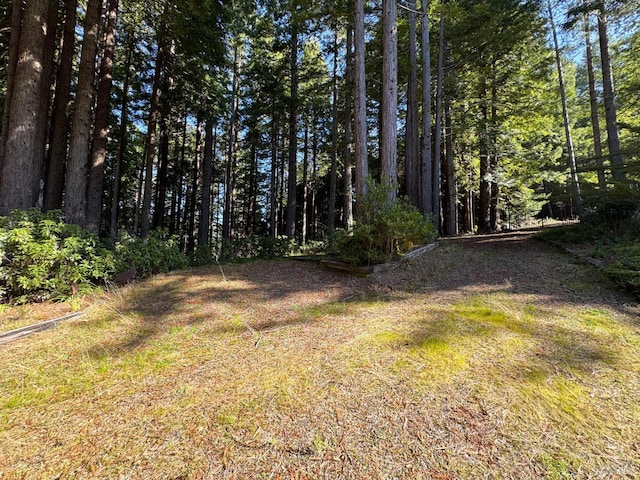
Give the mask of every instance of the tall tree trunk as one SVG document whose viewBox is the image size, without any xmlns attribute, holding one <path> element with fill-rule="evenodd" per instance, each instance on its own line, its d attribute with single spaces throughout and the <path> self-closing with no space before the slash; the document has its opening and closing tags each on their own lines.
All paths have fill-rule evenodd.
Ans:
<svg viewBox="0 0 640 480">
<path fill-rule="evenodd" d="M 579 211 L 582 201 L 579 181 L 577 173 L 576 161 L 573 141 L 571 131 L 565 90 L 565 86 L 560 53 L 556 29 L 551 6 L 551 1 L 547 0 L 548 11 L 553 38 L 558 76 L 565 133 L 568 159 L 571 174 L 571 178 L 574 195 L 574 202 Z"/>
<path fill-rule="evenodd" d="M 595 83 L 595 77 L 591 39 L 590 22 L 588 14 L 585 13 L 583 17 L 586 52 L 586 60 L 588 77 L 589 91 L 591 120 L 593 136 L 594 152 L 596 163 L 599 189 L 604 192 L 606 189 L 606 181 L 603 160 L 600 125 L 598 111 L 598 100 Z M 582 2 L 585 4 L 586 0 Z"/>
<path fill-rule="evenodd" d="M 454 162 L 452 124 L 452 110 L 451 99 L 448 94 L 444 99 L 445 109 L 445 133 L 446 183 L 447 187 L 446 232 L 447 235 L 453 236 L 458 234 L 457 188 L 456 182 Z"/>
<path fill-rule="evenodd" d="M 145 167 L 144 190 L 141 213 L 140 234 L 141 238 L 146 238 L 150 232 L 151 220 L 151 201 L 153 193 L 153 170 L 157 139 L 157 134 L 156 134 L 161 88 L 162 71 L 164 67 L 164 42 L 162 32 L 164 28 L 161 26 L 158 37 L 155 70 L 150 102 L 149 116 L 145 148 Z"/>
<path fill-rule="evenodd" d="M 332 91 L 332 113 L 331 136 L 331 157 L 330 176 L 329 189 L 328 212 L 328 218 L 327 225 L 329 234 L 333 233 L 335 226 L 335 210 L 336 200 L 337 178 L 337 164 L 338 142 L 338 87 L 337 83 L 338 69 L 338 32 L 337 25 L 334 29 L 334 36 L 333 45 L 334 49 L 333 64 Z"/>
<path fill-rule="evenodd" d="M 383 46 L 382 59 L 383 63 L 382 76 L 381 123 L 380 140 L 381 182 L 389 187 L 388 201 L 392 202 L 396 199 L 397 165 L 397 9 L 395 0 L 383 0 L 382 5 Z"/>
<path fill-rule="evenodd" d="M 169 185 L 168 171 L 169 169 L 170 117 L 170 108 L 166 98 L 161 109 L 160 132 L 158 155 L 158 163 L 157 182 L 155 201 L 155 208 L 153 213 L 152 224 L 153 228 L 155 229 L 164 227 L 166 222 L 166 210 L 167 192 Z M 163 93 L 167 94 L 166 89 Z"/>
<path fill-rule="evenodd" d="M 87 229 L 94 233 L 99 234 L 101 215 L 106 153 L 109 123 L 111 85 L 112 87 L 112 74 L 116 41 L 116 29 L 118 10 L 118 0 L 109 0 L 107 8 L 107 21 L 104 39 L 104 48 L 101 63 L 99 85 L 97 94 L 94 135 L 92 153 L 92 163 L 89 178 L 87 200 Z"/>
<path fill-rule="evenodd" d="M 498 103 L 498 98 L 496 73 L 496 62 L 494 61 L 492 65 L 491 88 L 491 108 L 489 132 L 489 136 L 491 148 L 491 153 L 489 157 L 490 179 L 490 197 L 489 220 L 490 230 L 494 232 L 499 231 L 499 159 L 497 143 L 498 123 L 497 115 Z"/>
<path fill-rule="evenodd" d="M 198 246 L 205 247 L 209 244 L 209 232 L 211 205 L 211 186 L 213 170 L 213 148 L 214 126 L 213 120 L 208 119 L 205 125 L 205 138 L 202 171 L 201 202 L 199 225 L 198 226 Z"/>
<path fill-rule="evenodd" d="M 303 190 L 303 195 L 302 220 L 301 225 L 302 229 L 301 236 L 301 244 L 306 244 L 308 237 L 308 163 L 309 139 L 309 128 L 308 115 L 305 116 L 304 129 L 303 165 L 303 176 L 302 180 Z"/>
<path fill-rule="evenodd" d="M 478 232 L 482 234 L 490 232 L 490 200 L 491 194 L 490 171 L 490 152 L 489 127 L 488 92 L 486 76 L 482 76 L 480 80 L 479 96 L 480 102 L 480 117 L 478 130 L 479 142 L 479 151 L 480 171 L 478 211 L 478 216 L 477 220 Z"/>
<path fill-rule="evenodd" d="M 418 146 L 419 142 L 418 116 L 417 75 L 417 47 L 416 24 L 416 0 L 409 0 L 408 4 L 409 50 L 408 61 L 409 59 L 409 75 L 407 93 L 407 108 L 405 142 L 405 183 L 406 193 L 412 204 L 418 206 L 419 204 L 417 183 L 419 178 Z"/>
<path fill-rule="evenodd" d="M 66 171 L 66 184 L 64 202 L 65 218 L 67 222 L 84 226 L 87 220 L 86 215 L 88 171 L 92 130 L 92 113 L 95 97 L 94 85 L 96 56 L 98 44 L 99 25 L 102 5 L 101 0 L 88 0 L 84 26 L 84 33 L 80 63 L 79 67 L 77 91 L 73 108 L 74 112 L 73 116 L 69 149 L 69 155 Z"/>
<path fill-rule="evenodd" d="M 246 223 L 245 232 L 247 236 L 253 235 L 255 228 L 256 207 L 257 199 L 256 199 L 258 187 L 257 186 L 257 165 L 258 161 L 257 154 L 258 144 L 258 135 L 252 135 L 251 141 L 250 154 L 249 179 L 247 208 L 246 217 Z"/>
<path fill-rule="evenodd" d="M 40 116 L 47 113 L 41 111 L 42 107 L 43 82 L 50 82 L 43 67 L 46 62 L 46 41 L 49 28 L 47 22 L 50 3 L 46 0 L 30 0 L 26 2 L 15 65 L 15 74 L 12 81 L 10 105 L 7 121 L 3 157 L 0 161 L 0 215 L 8 215 L 12 209 L 26 209 L 37 206 L 44 163 L 44 146 L 39 140 L 41 133 L 36 130 L 42 127 Z M 13 59 L 9 59 L 9 64 L 13 64 Z M 21 4 L 17 1 L 14 8 Z"/>
<path fill-rule="evenodd" d="M 289 238 L 293 238 L 295 234 L 296 224 L 296 207 L 297 185 L 297 120 L 298 98 L 298 28 L 294 18 L 291 28 L 290 51 L 290 60 L 291 82 L 290 88 L 291 94 L 289 109 L 289 148 L 288 171 L 287 194 L 287 208 L 285 233 Z"/>
<path fill-rule="evenodd" d="M 431 85 L 431 64 L 430 43 L 429 20 L 428 14 L 429 4 L 428 0 L 422 0 L 421 39 L 422 61 L 422 132 L 421 155 L 421 186 L 420 190 L 421 208 L 423 215 L 433 213 L 433 173 L 432 150 L 431 119 L 431 96 L 432 92 Z"/>
<path fill-rule="evenodd" d="M 52 115 L 50 143 L 47 161 L 47 170 L 44 193 L 44 210 L 60 209 L 62 205 L 63 194 L 65 182 L 65 168 L 66 164 L 69 106 L 75 44 L 75 35 L 77 0 L 66 0 L 65 19 L 62 50 L 60 54 L 59 66 L 57 75 L 55 97 Z"/>
<path fill-rule="evenodd" d="M 360 214 L 360 205 L 367 188 L 366 182 L 368 177 L 367 117 L 365 71 L 365 55 L 364 0 L 354 0 L 354 111 L 355 117 L 354 140 L 355 174 L 356 212 L 356 217 Z"/>
<path fill-rule="evenodd" d="M 439 43 L 436 90 L 436 108 L 435 131 L 435 147 L 434 156 L 432 197 L 434 217 L 434 222 L 438 231 L 441 231 L 440 194 L 440 187 L 441 181 L 440 176 L 440 172 L 442 144 L 442 104 L 444 76 L 444 39 L 445 23 L 444 10 L 441 14 L 439 32 Z"/>
<path fill-rule="evenodd" d="M 44 58 L 42 66 L 42 75 L 39 111 L 37 116 L 38 120 L 35 133 L 37 149 L 42 155 L 41 179 L 38 186 L 39 196 L 36 207 L 42 210 L 44 201 L 44 184 L 46 177 L 46 153 L 48 142 L 50 119 L 50 109 L 52 97 L 52 84 L 54 80 L 54 59 L 56 52 L 56 42 L 58 19 L 58 2 L 55 0 L 49 0 L 47 24 L 48 26 L 45 40 L 44 51 Z"/>
<path fill-rule="evenodd" d="M 223 213 L 222 238 L 226 240 L 230 239 L 232 235 L 232 230 L 233 218 L 232 214 L 233 206 L 233 192 L 235 188 L 235 171 L 238 125 L 239 91 L 241 56 L 239 51 L 239 47 L 236 42 L 234 46 L 234 65 L 232 83 L 232 106 L 229 127 L 229 134 L 225 175 L 225 197 Z"/>
<path fill-rule="evenodd" d="M 15 75 L 18 62 L 23 13 L 24 13 L 24 0 L 17 0 L 12 3 L 11 15 L 12 13 L 10 36 L 8 47 L 8 64 L 6 68 L 6 84 L 2 122 L 0 130 L 0 182 L 1 184 L 2 171 L 5 155 L 5 146 L 8 133 L 8 126 L 15 82 Z"/>
<path fill-rule="evenodd" d="M 191 253 L 195 251 L 196 223 L 196 218 L 198 191 L 198 184 L 200 168 L 200 164 L 202 160 L 202 126 L 201 119 L 198 117 L 196 129 L 196 142 L 192 173 L 192 183 L 190 191 L 189 207 L 188 211 L 189 217 L 188 216 L 187 248 L 187 252 Z"/>
<path fill-rule="evenodd" d="M 352 50 L 353 36 L 351 24 L 346 27 L 346 74 L 347 82 L 345 100 L 345 123 L 344 130 L 345 142 L 344 165 L 344 173 L 343 177 L 344 185 L 344 227 L 347 231 L 351 231 L 353 227 L 353 214 L 352 159 L 352 113 L 353 71 L 353 61 Z"/>
<path fill-rule="evenodd" d="M 603 79 L 603 92 L 607 133 L 607 138 L 612 171 L 614 181 L 626 181 L 626 175 L 624 171 L 624 161 L 620 151 L 620 145 L 619 134 L 617 124 L 617 115 L 615 101 L 615 97 L 614 82 L 609 53 L 607 23 L 604 2 L 602 2 L 598 13 L 598 26 L 601 62 Z"/>
<path fill-rule="evenodd" d="M 277 182 L 277 164 L 278 142 L 278 131 L 275 110 L 272 105 L 271 130 L 271 161 L 270 184 L 270 231 L 272 237 L 276 238 L 278 234 L 277 221 L 277 213 L 278 209 L 277 194 L 278 189 Z"/>
<path fill-rule="evenodd" d="M 127 145 L 127 132 L 128 120 L 129 98 L 129 89 L 131 78 L 131 65 L 132 49 L 131 45 L 127 45 L 127 50 L 124 68 L 125 72 L 122 101 L 120 107 L 121 113 L 118 138 L 118 152 L 115 163 L 114 182 L 111 210 L 109 237 L 112 243 L 115 242 L 118 231 L 118 222 L 122 168 Z"/>
</svg>

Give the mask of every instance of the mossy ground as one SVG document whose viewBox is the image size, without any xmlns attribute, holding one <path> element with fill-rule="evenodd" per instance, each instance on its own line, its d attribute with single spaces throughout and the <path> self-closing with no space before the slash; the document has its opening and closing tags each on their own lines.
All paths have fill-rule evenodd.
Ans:
<svg viewBox="0 0 640 480">
<path fill-rule="evenodd" d="M 260 262 L 223 267 L 197 269 L 165 275 L 114 293 L 80 319 L 2 347 L 3 368 L 0 374 L 0 464 L 3 478 L 358 478 L 454 479 L 499 478 L 629 478 L 640 475 L 640 332 L 638 304 L 598 282 L 593 270 L 527 237 L 518 235 L 452 240 L 403 269 L 366 279 L 328 272 L 299 262 Z"/>
</svg>

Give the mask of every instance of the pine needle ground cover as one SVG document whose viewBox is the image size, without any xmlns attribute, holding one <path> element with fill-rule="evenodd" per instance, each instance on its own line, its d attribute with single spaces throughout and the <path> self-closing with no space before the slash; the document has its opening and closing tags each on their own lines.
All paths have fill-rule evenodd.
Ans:
<svg viewBox="0 0 640 480">
<path fill-rule="evenodd" d="M 634 478 L 640 476 L 640 329 L 638 304 L 601 284 L 593 269 L 521 234 L 451 240 L 405 268 L 364 279 L 327 271 L 310 264 L 285 261 L 202 268 L 163 275 L 114 293 L 92 307 L 82 319 L 66 322 L 53 330 L 0 347 L 0 470 L 2 478 L 105 478 L 166 479 L 268 478 L 439 479 L 512 478 Z"/>
</svg>

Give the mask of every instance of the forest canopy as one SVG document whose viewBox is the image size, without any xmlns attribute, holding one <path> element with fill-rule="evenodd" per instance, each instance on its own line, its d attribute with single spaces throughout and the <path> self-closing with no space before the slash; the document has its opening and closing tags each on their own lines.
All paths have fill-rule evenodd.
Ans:
<svg viewBox="0 0 640 480">
<path fill-rule="evenodd" d="M 637 196 L 640 173 L 640 39 L 638 29 L 639 1 L 543 0 L 340 1 L 182 0 L 177 2 L 126 0 L 0 0 L 0 105 L 3 125 L 0 141 L 0 216 L 16 210 L 64 211 L 64 220 L 114 241 L 124 234 L 144 238 L 158 228 L 175 237 L 182 252 L 193 252 L 198 245 L 215 251 L 254 236 L 286 237 L 302 244 L 325 238 L 337 229 L 352 230 L 369 181 L 386 184 L 390 203 L 403 196 L 444 234 L 499 231 L 541 216 L 574 217 L 604 198 Z"/>
</svg>

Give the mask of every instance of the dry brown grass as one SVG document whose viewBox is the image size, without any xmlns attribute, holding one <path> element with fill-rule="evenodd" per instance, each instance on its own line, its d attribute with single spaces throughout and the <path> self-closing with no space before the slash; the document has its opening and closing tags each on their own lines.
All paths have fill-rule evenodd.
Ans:
<svg viewBox="0 0 640 480">
<path fill-rule="evenodd" d="M 286 261 L 238 265 L 199 269 L 165 275 L 111 294 L 111 300 L 91 309 L 84 318 L 1 348 L 3 367 L 0 377 L 0 477 L 5 478 L 196 478 L 368 479 L 583 478 L 637 478 L 640 474 L 640 343 L 637 306 L 593 279 L 593 271 L 522 236 L 452 240 L 404 269 L 366 279 L 324 271 L 312 265 Z"/>
</svg>

